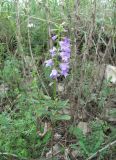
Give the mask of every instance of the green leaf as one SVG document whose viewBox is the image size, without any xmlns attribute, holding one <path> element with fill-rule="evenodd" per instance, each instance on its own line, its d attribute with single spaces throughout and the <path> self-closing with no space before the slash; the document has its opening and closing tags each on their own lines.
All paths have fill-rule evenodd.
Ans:
<svg viewBox="0 0 116 160">
<path fill-rule="evenodd" d="M 71 116 L 67 115 L 58 115 L 54 118 L 57 120 L 70 120 L 71 118 Z"/>
<path fill-rule="evenodd" d="M 86 148 L 85 142 L 84 144 L 83 141 L 79 141 L 79 144 L 80 146 L 87 155 L 89 155 L 89 153 L 87 149 Z"/>
</svg>

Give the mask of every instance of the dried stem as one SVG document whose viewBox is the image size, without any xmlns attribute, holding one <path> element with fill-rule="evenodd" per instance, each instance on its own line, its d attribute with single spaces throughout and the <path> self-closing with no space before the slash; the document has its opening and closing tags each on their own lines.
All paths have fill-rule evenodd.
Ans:
<svg viewBox="0 0 116 160">
<path fill-rule="evenodd" d="M 114 145 L 116 145 L 116 140 L 112 142 L 106 145 L 106 146 L 99 150 L 88 158 L 86 159 L 89 160 L 90 160 L 97 156 L 97 154 L 99 154 L 110 147 Z"/>
<path fill-rule="evenodd" d="M 43 89 L 44 89 L 46 94 L 49 96 L 49 94 L 44 84 L 44 82 L 43 82 L 41 77 L 38 71 L 35 61 L 32 51 L 31 42 L 30 33 L 29 26 L 28 29 L 28 41 L 30 53 L 32 60 L 33 65 L 34 63 L 34 67 L 36 70 L 37 75 L 42 85 Z M 27 27 L 29 24 L 30 19 L 29 14 L 29 7 L 28 10 L 28 23 Z"/>
</svg>

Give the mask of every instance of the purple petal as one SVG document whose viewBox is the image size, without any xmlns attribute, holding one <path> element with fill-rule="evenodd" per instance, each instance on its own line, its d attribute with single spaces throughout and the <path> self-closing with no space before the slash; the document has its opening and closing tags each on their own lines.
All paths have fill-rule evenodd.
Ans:
<svg viewBox="0 0 116 160">
<path fill-rule="evenodd" d="M 63 56 L 62 59 L 62 61 L 67 63 L 68 61 L 69 63 L 69 58 L 67 56 Z"/>
<path fill-rule="evenodd" d="M 67 52 L 71 52 L 70 45 L 70 40 L 67 38 L 63 39 L 65 40 L 59 42 L 59 46 L 60 44 L 61 51 Z"/>
<path fill-rule="evenodd" d="M 66 45 L 64 46 L 70 46 L 70 40 L 66 37 L 65 36 L 64 40 L 63 40 L 59 42 L 60 46 Z"/>
<path fill-rule="evenodd" d="M 55 36 L 52 36 L 52 40 L 55 41 L 57 39 L 57 35 L 53 35 Z"/>
<path fill-rule="evenodd" d="M 66 37 L 64 38 L 64 42 L 70 44 L 70 39 Z"/>
<path fill-rule="evenodd" d="M 54 46 L 51 50 L 50 48 L 50 52 L 52 57 L 56 55 L 56 50 L 57 50 Z"/>
<path fill-rule="evenodd" d="M 54 65 L 53 61 L 51 60 L 53 59 L 50 59 L 45 61 L 45 65 L 46 67 L 50 67 Z"/>
<path fill-rule="evenodd" d="M 59 67 L 60 67 L 61 71 L 68 71 L 69 69 L 69 64 L 67 63 L 61 63 Z"/>
<path fill-rule="evenodd" d="M 60 52 L 60 56 L 63 58 L 64 57 L 70 58 L 70 53 L 68 52 Z"/>
<path fill-rule="evenodd" d="M 66 79 L 67 74 L 68 76 L 68 71 L 67 70 L 65 71 L 61 71 L 61 75 L 63 75 Z"/>
<path fill-rule="evenodd" d="M 58 73 L 56 69 L 53 69 L 50 75 L 50 77 L 54 79 L 58 77 Z"/>
<path fill-rule="evenodd" d="M 69 52 L 70 54 L 71 50 L 69 47 L 64 46 L 60 48 L 62 49 L 60 50 L 67 52 Z"/>
</svg>

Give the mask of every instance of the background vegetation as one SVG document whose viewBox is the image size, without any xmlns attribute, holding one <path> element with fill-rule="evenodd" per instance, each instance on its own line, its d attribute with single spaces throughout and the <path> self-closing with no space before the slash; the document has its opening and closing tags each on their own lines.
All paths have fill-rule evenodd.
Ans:
<svg viewBox="0 0 116 160">
<path fill-rule="evenodd" d="M 115 0 L 47 0 L 1 0 L 0 3 L 0 160 L 15 160 L 19 159 L 36 160 L 46 159 L 83 160 L 89 159 L 104 160 L 114 160 L 116 156 L 116 131 L 115 127 L 116 119 L 116 90 L 115 86 L 111 85 L 109 80 L 104 79 L 105 65 L 110 64 L 116 66 L 116 4 Z M 67 36 L 71 41 L 71 52 L 70 71 L 67 78 L 61 77 L 57 80 L 57 99 L 53 99 L 53 88 L 52 81 L 49 76 L 50 69 L 44 67 L 44 61 L 49 58 L 49 49 L 53 46 L 52 35 L 60 33 L 60 38 Z"/>
</svg>

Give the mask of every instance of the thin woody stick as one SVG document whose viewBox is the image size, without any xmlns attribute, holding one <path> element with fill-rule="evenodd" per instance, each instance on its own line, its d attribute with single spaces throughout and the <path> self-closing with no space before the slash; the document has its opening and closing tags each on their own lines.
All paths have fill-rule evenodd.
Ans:
<svg viewBox="0 0 116 160">
<path fill-rule="evenodd" d="M 106 146 L 99 150 L 97 152 L 92 155 L 87 159 L 85 160 L 90 160 L 96 156 L 97 156 L 98 153 L 100 153 L 110 147 L 116 144 L 116 140 L 112 142 L 106 145 Z"/>
</svg>

